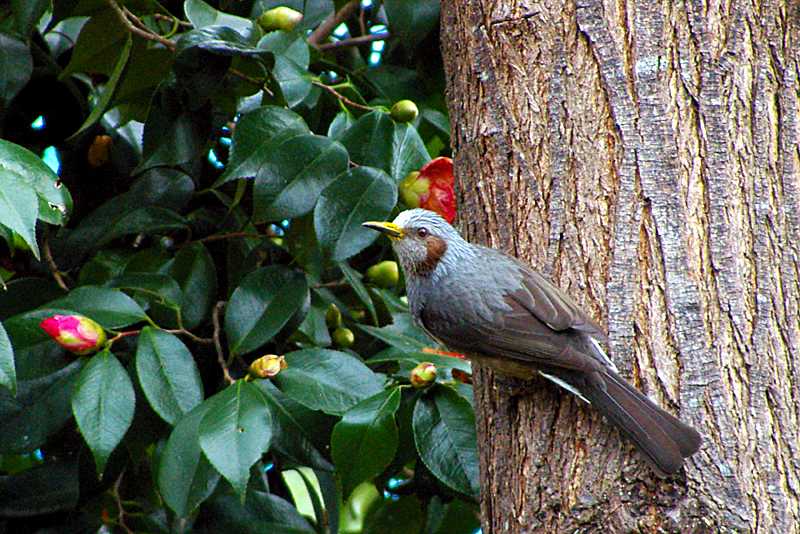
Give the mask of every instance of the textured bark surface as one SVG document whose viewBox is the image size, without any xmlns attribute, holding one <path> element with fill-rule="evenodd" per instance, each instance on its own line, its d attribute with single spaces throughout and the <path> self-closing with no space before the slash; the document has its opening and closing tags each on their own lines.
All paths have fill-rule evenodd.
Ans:
<svg viewBox="0 0 800 534">
<path fill-rule="evenodd" d="M 443 0 L 442 32 L 460 201 L 460 228 L 472 241 L 489 244 L 523 257 L 565 289 L 609 330 L 611 356 L 625 376 L 659 403 L 702 430 L 704 448 L 687 462 L 684 475 L 665 480 L 655 479 L 631 446 L 589 409 L 542 381 L 520 396 L 483 368 L 476 372 L 484 532 L 631 532 L 800 532 L 800 190 L 798 140 L 800 4 L 793 2 L 619 2 L 607 1 Z"/>
</svg>

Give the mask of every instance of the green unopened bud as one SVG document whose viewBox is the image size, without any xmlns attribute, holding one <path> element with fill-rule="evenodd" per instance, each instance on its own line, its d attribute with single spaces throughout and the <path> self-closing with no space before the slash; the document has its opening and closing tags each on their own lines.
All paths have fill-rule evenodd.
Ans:
<svg viewBox="0 0 800 534">
<path fill-rule="evenodd" d="M 325 318 L 326 320 L 326 324 L 329 329 L 335 329 L 341 326 L 342 320 L 342 316 L 341 312 L 335 303 L 331 303 L 327 309 Z"/>
<path fill-rule="evenodd" d="M 303 18 L 303 14 L 295 10 L 285 6 L 280 6 L 263 12 L 258 19 L 258 23 L 265 32 L 276 30 L 292 31 Z"/>
<path fill-rule="evenodd" d="M 437 369 L 431 362 L 421 362 L 410 372 L 410 382 L 414 388 L 423 388 L 428 386 L 435 382 L 437 374 Z"/>
<path fill-rule="evenodd" d="M 338 327 L 332 334 L 332 339 L 336 345 L 342 348 L 348 348 L 352 346 L 355 341 L 355 337 L 353 331 L 348 328 L 344 327 Z"/>
<path fill-rule="evenodd" d="M 359 322 L 363 321 L 366 317 L 366 311 L 363 309 L 351 309 L 350 311 L 350 315 L 352 319 L 358 322 Z"/>
<path fill-rule="evenodd" d="M 400 100 L 393 105 L 390 111 L 391 118 L 396 121 L 404 123 L 414 121 L 419 113 L 417 105 L 412 100 Z"/>
<path fill-rule="evenodd" d="M 420 207 L 422 197 L 428 195 L 430 190 L 430 181 L 426 178 L 420 178 L 420 171 L 411 171 L 400 183 L 398 188 L 402 201 L 410 208 L 415 208 Z"/>
<path fill-rule="evenodd" d="M 367 279 L 378 287 L 385 288 L 390 288 L 396 286 L 399 280 L 399 271 L 397 263 L 394 261 L 387 260 L 378 263 L 370 267 L 366 272 Z"/>
<path fill-rule="evenodd" d="M 279 372 L 287 367 L 287 364 L 284 357 L 272 354 L 268 354 L 253 361 L 248 370 L 248 377 L 253 378 L 270 378 L 276 376 Z"/>
</svg>

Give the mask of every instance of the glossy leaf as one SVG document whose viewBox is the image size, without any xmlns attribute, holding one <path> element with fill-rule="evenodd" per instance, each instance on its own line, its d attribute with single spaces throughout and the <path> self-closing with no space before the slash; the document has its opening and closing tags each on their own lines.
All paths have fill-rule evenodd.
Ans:
<svg viewBox="0 0 800 534">
<path fill-rule="evenodd" d="M 440 2 L 436 0 L 383 0 L 389 22 L 389 28 L 393 35 L 397 35 L 406 47 L 413 47 L 421 41 L 424 37 L 438 26 L 439 20 Z"/>
<path fill-rule="evenodd" d="M 425 465 L 442 483 L 463 494 L 476 497 L 479 492 L 478 461 L 474 414 L 471 405 L 453 390 L 444 386 L 437 386 L 431 393 L 419 399 L 415 405 L 412 422 L 415 442 L 418 453 Z"/>
<path fill-rule="evenodd" d="M 197 327 L 209 316 L 217 293 L 217 276 L 216 267 L 210 254 L 202 243 L 194 243 L 180 249 L 176 255 L 169 269 L 170 274 L 178 283 L 185 297 L 182 313 L 184 326 L 189 329 Z"/>
<path fill-rule="evenodd" d="M 290 107 L 294 107 L 305 99 L 311 89 L 311 75 L 308 70 L 310 55 L 307 41 L 304 36 L 281 31 L 274 31 L 264 36 L 258 43 L 259 48 L 273 53 L 275 57 L 275 64 L 272 72 L 274 77 L 279 84 L 284 97 Z"/>
<path fill-rule="evenodd" d="M 208 410 L 209 404 L 204 404 L 197 407 L 180 419 L 170 435 L 162 454 L 157 474 L 157 482 L 160 493 L 167 505 L 180 517 L 187 517 L 206 499 L 208 498 L 216 487 L 220 476 L 203 454 L 199 442 L 200 422 Z"/>
<path fill-rule="evenodd" d="M 135 407 L 135 395 L 132 383 L 125 369 L 111 352 L 105 351 L 92 357 L 79 375 L 72 398 L 72 408 L 78 427 L 94 457 L 98 475 L 102 475 L 107 461 L 113 451 L 121 441 L 131 424 Z"/>
<path fill-rule="evenodd" d="M 325 137 L 312 135 L 299 135 L 286 140 L 269 152 L 264 159 L 256 176 L 254 187 L 254 217 L 256 222 L 267 221 L 277 221 L 307 214 L 313 209 L 322 190 L 348 168 L 348 154 L 342 145 Z"/>
<path fill-rule="evenodd" d="M 217 10 L 201 0 L 187 0 L 184 4 L 184 11 L 187 18 L 195 28 L 199 29 L 209 26 L 226 26 L 236 31 L 248 40 L 259 37 L 261 33 L 257 25 L 251 20 Z"/>
<path fill-rule="evenodd" d="M 314 212 L 315 229 L 321 248 L 335 261 L 342 261 L 356 254 L 377 239 L 377 233 L 361 226 L 363 222 L 371 220 L 385 220 L 397 202 L 397 187 L 388 175 L 380 170 L 367 167 L 360 167 L 348 171 L 340 176 L 323 191 Z"/>
<path fill-rule="evenodd" d="M 226 532 L 246 534 L 313 534 L 317 532 L 304 516 L 300 515 L 296 508 L 290 503 L 276 495 L 255 491 L 249 491 L 244 504 L 238 499 L 230 495 L 220 496 L 207 503 L 212 515 L 208 526 L 211 532 Z"/>
<path fill-rule="evenodd" d="M 23 40 L 4 32 L 0 32 L 0 104 L 5 108 L 18 93 L 28 82 L 33 71 L 33 59 L 29 48 Z"/>
<path fill-rule="evenodd" d="M 118 289 L 105 288 L 92 286 L 82 286 L 73 290 L 65 296 L 49 303 L 44 308 L 49 309 L 62 309 L 75 311 L 92 319 L 99 323 L 104 327 L 114 329 L 123 327 L 146 319 L 146 315 L 140 306 L 130 297 Z"/>
<path fill-rule="evenodd" d="M 35 192 L 28 184 L 20 180 L 14 175 L 0 168 L 0 225 L 5 227 L 17 233 L 21 237 L 37 258 L 39 258 L 39 250 L 36 238 L 36 223 L 38 216 L 38 206 Z"/>
<path fill-rule="evenodd" d="M 13 347 L 6 331 L 1 322 L 0 325 L 0 385 L 8 389 L 12 394 L 16 394 L 17 382 Z"/>
<path fill-rule="evenodd" d="M 284 393 L 298 402 L 312 409 L 321 410 L 332 415 L 341 415 L 364 399 L 376 394 L 382 390 L 383 380 L 380 376 L 374 373 L 357 358 L 345 353 L 324 349 L 307 349 L 286 354 L 287 367 L 274 379 Z"/>
<path fill-rule="evenodd" d="M 53 513 L 59 511 L 72 509 L 77 503 L 80 493 L 78 463 L 74 461 L 49 461 L 49 462 L 15 475 L 0 476 L 0 514 L 4 517 L 29 517 Z"/>
<path fill-rule="evenodd" d="M 398 432 L 394 417 L 400 403 L 400 389 L 396 387 L 381 392 L 360 402 L 345 413 L 341 420 L 334 428 L 331 440 L 332 456 L 342 481 L 344 496 L 348 496 L 355 486 L 378 475 L 387 467 L 394 457 L 398 443 Z"/>
<path fill-rule="evenodd" d="M 3 430 L 0 434 L 0 453 L 22 453 L 31 452 L 42 446 L 50 436 L 60 430 L 71 417 L 70 400 L 73 388 L 83 364 L 83 360 L 78 360 L 66 367 L 36 378 L 19 381 L 17 393 L 15 397 L 4 390 L 0 391 L 0 426 Z"/>
<path fill-rule="evenodd" d="M 225 321 L 225 328 L 231 353 L 241 354 L 253 351 L 268 341 L 281 330 L 308 299 L 308 290 L 305 278 L 302 274 L 282 266 L 275 265 L 256 270 L 245 277 L 232 295 L 226 308 Z"/>
<path fill-rule="evenodd" d="M 205 402 L 207 409 L 200 422 L 200 446 L 210 462 L 241 496 L 245 493 L 250 473 L 250 468 L 269 447 L 272 436 L 272 418 L 264 398 L 255 385 L 239 380 Z"/>
<path fill-rule="evenodd" d="M 374 324 L 378 323 L 375 306 L 366 287 L 362 281 L 362 276 L 346 262 L 340 262 L 339 266 L 345 278 L 359 299 L 365 306 Z"/>
<path fill-rule="evenodd" d="M 233 134 L 230 159 L 225 171 L 215 185 L 219 185 L 236 178 L 255 177 L 262 165 L 262 161 L 270 156 L 275 145 L 269 142 L 274 139 L 279 143 L 288 138 L 297 135 L 310 133 L 308 126 L 299 115 L 287 109 L 275 106 L 263 106 L 240 116 Z"/>
<path fill-rule="evenodd" d="M 92 17 L 83 27 L 73 50 L 69 63 L 60 74 L 61 79 L 78 72 L 96 73 L 108 75 L 112 72 L 126 40 L 129 36 L 129 32 L 123 27 L 116 13 L 109 9 Z"/>
<path fill-rule="evenodd" d="M 175 335 L 150 327 L 145 327 L 139 335 L 136 356 L 136 371 L 145 396 L 156 413 L 172 426 L 185 414 L 203 401 L 203 388 L 200 375 L 191 354 L 184 344 Z"/>
</svg>

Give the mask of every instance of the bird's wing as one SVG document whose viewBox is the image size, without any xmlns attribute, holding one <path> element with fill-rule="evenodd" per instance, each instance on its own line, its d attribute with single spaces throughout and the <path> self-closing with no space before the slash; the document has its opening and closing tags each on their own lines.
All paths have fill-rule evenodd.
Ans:
<svg viewBox="0 0 800 534">
<path fill-rule="evenodd" d="M 609 365 L 604 354 L 600 356 L 587 346 L 589 338 L 606 339 L 603 331 L 564 294 L 540 275 L 523 265 L 515 262 L 514 275 L 519 276 L 519 282 L 506 289 L 489 289 L 497 286 L 487 282 L 485 292 L 478 294 L 449 294 L 428 303 L 421 311 L 420 318 L 425 329 L 446 345 L 456 350 L 498 357 L 504 357 L 531 364 L 541 369 L 565 369 L 583 372 L 598 371 Z M 450 286 L 450 292 L 460 292 L 463 288 Z M 453 306 L 451 302 L 459 302 L 460 306 Z M 490 295 L 488 291 L 500 291 Z"/>
</svg>

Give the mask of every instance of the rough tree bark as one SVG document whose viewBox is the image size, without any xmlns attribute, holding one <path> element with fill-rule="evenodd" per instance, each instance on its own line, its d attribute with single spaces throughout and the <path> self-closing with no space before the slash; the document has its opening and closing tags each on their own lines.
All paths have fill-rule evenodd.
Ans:
<svg viewBox="0 0 800 534">
<path fill-rule="evenodd" d="M 798 141 L 800 6 L 795 0 L 754 2 L 687 0 L 631 3 L 602 0 L 443 0 L 442 35 L 460 200 L 460 225 L 470 239 L 510 251 L 549 275 L 609 329 L 611 355 L 624 375 L 659 403 L 702 430 L 706 443 L 680 476 L 662 481 L 653 476 L 633 448 L 591 410 L 542 381 L 533 392 L 515 396 L 485 368 L 476 372 L 484 532 L 589 532 L 599 528 L 614 532 L 800 532 L 800 191 Z"/>
</svg>

